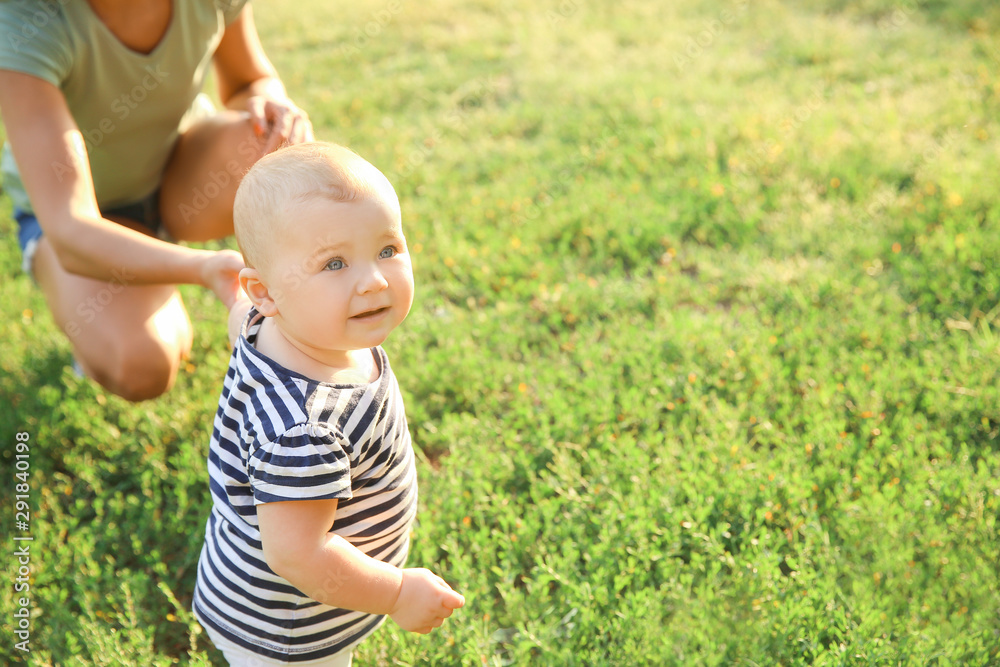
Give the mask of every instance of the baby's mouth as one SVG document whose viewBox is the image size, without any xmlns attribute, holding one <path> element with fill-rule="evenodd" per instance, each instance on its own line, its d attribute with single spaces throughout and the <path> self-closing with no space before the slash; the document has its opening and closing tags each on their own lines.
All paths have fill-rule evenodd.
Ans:
<svg viewBox="0 0 1000 667">
<path fill-rule="evenodd" d="M 389 307 L 382 307 L 363 312 L 356 315 L 351 318 L 353 319 L 365 319 L 377 317 L 387 311 Z"/>
</svg>

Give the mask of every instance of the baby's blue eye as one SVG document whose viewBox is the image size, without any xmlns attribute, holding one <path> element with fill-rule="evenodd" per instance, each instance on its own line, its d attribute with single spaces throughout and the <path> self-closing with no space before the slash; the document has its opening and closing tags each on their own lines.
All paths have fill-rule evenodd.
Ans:
<svg viewBox="0 0 1000 667">
<path fill-rule="evenodd" d="M 334 259 L 326 264 L 325 269 L 333 271 L 339 270 L 344 268 L 344 262 L 339 259 Z"/>
<path fill-rule="evenodd" d="M 379 257 L 383 259 L 387 259 L 393 257 L 396 253 L 396 249 L 390 246 L 383 249 L 380 253 Z"/>
</svg>

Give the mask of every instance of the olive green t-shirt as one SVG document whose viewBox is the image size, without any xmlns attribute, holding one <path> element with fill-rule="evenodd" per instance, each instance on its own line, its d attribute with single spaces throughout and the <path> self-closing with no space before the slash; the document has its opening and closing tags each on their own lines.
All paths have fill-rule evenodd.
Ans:
<svg viewBox="0 0 1000 667">
<path fill-rule="evenodd" d="M 162 39 L 152 52 L 146 55 L 126 47 L 95 14 L 86 0 L 0 0 L 0 68 L 25 73 L 42 79 L 60 88 L 84 140 L 92 172 L 97 203 L 103 208 L 139 201 L 155 190 L 179 134 L 199 114 L 199 96 L 209 64 L 227 25 L 235 19 L 248 0 L 174 0 L 171 21 Z M 4 146 L 0 162 L 5 188 L 16 208 L 33 211 L 8 144 Z M 69 165 L 52 164 L 57 175 Z"/>
</svg>

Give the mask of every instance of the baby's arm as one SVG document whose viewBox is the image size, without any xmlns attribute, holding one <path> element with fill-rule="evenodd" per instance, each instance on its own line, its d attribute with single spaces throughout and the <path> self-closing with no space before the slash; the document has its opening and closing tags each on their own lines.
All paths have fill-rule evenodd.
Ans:
<svg viewBox="0 0 1000 667">
<path fill-rule="evenodd" d="M 388 615 L 405 630 L 426 634 L 438 626 L 458 608 L 464 605 L 464 599 L 439 577 L 422 568 L 401 569 L 369 557 L 342 538 L 329 532 L 336 514 L 337 500 L 309 500 L 259 504 L 257 510 L 265 560 L 271 569 L 305 594 L 319 602 L 339 608 Z"/>
</svg>

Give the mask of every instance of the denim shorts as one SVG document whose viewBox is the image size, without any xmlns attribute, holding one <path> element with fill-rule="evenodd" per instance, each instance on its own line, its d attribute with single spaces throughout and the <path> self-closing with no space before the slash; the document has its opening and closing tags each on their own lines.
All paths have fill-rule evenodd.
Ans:
<svg viewBox="0 0 1000 667">
<path fill-rule="evenodd" d="M 133 203 L 105 209 L 101 211 L 102 215 L 124 217 L 136 222 L 150 230 L 155 235 L 160 236 L 162 229 L 162 220 L 159 210 L 159 189 L 144 198 Z M 14 215 L 18 225 L 18 240 L 22 255 L 22 268 L 26 274 L 32 275 L 32 262 L 43 232 L 37 218 L 33 212 L 15 208 Z"/>
</svg>

